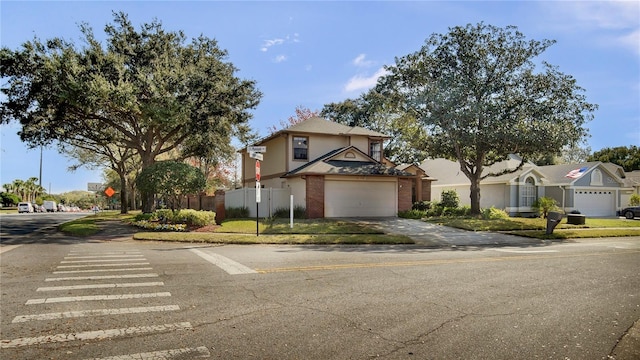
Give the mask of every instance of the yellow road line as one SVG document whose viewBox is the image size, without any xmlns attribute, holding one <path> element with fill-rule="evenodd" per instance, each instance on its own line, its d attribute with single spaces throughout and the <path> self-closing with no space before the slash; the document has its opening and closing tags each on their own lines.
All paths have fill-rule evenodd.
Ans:
<svg viewBox="0 0 640 360">
<path fill-rule="evenodd" d="M 635 254 L 640 253 L 640 250 L 626 250 L 628 251 L 605 252 L 582 254 L 553 255 L 549 254 L 541 255 L 515 255 L 494 257 L 480 258 L 451 259 L 429 260 L 404 261 L 394 262 L 368 263 L 358 263 L 292 267 L 287 267 L 264 269 L 256 269 L 256 272 L 264 274 L 271 273 L 285 272 L 306 271 L 338 270 L 347 269 L 370 268 L 397 267 L 425 266 L 467 263 L 482 263 L 508 261 L 530 260 L 553 259 L 602 256 Z"/>
</svg>

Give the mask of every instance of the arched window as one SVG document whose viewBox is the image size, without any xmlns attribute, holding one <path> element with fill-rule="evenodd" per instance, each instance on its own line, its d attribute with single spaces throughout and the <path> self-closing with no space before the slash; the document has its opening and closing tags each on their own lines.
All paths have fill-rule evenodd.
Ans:
<svg viewBox="0 0 640 360">
<path fill-rule="evenodd" d="M 591 185 L 603 185 L 603 179 L 601 171 L 599 169 L 595 169 L 591 174 Z"/>
<path fill-rule="evenodd" d="M 536 199 L 537 192 L 536 190 L 535 181 L 532 177 L 528 177 L 525 182 L 521 187 L 521 206 L 526 207 L 531 207 L 533 203 Z"/>
</svg>

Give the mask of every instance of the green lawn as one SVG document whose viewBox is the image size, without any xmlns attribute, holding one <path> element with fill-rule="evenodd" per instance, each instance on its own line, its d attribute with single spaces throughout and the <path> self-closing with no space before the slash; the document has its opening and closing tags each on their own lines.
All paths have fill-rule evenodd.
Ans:
<svg viewBox="0 0 640 360">
<path fill-rule="evenodd" d="M 256 219 L 233 219 L 225 221 L 214 229 L 206 232 L 153 232 L 141 230 L 133 239 L 144 240 L 247 244 L 413 244 L 412 240 L 405 236 L 384 234 L 379 230 L 365 225 L 332 219 L 294 220 L 294 227 L 290 229 L 288 219 L 260 220 L 258 226 L 260 236 L 256 236 Z M 546 235 L 546 219 L 514 218 L 495 220 L 485 220 L 474 218 L 462 218 L 442 217 L 425 219 L 427 221 L 471 231 L 479 231 L 502 232 L 522 236 L 544 239 L 592 238 L 603 237 L 640 236 L 640 220 L 586 218 L 585 225 L 569 225 L 564 218 L 551 235 Z M 116 211 L 105 211 L 60 225 L 59 230 L 74 236 L 90 236 L 100 229 L 98 222 L 110 220 L 132 221 L 136 212 L 123 215 Z"/>
<path fill-rule="evenodd" d="M 515 235 L 545 239 L 591 238 L 604 237 L 640 236 L 640 220 L 615 219 L 586 218 L 584 225 L 575 225 L 567 224 L 565 217 L 549 236 L 546 233 L 546 226 L 547 220 L 540 218 L 514 218 L 494 220 L 486 220 L 471 218 L 450 218 L 443 217 L 425 219 L 425 221 L 433 222 L 444 225 L 474 231 L 490 231 L 510 233 Z"/>
</svg>

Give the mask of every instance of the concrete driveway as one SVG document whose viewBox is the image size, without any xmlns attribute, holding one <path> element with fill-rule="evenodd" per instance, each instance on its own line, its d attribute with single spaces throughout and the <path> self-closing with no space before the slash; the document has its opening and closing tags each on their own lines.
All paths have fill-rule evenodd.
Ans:
<svg viewBox="0 0 640 360">
<path fill-rule="evenodd" d="M 538 246 L 546 244 L 547 242 L 539 239 L 529 238 L 491 232 L 477 232 L 458 229 L 413 219 L 395 218 L 350 218 L 349 221 L 367 224 L 379 228 L 386 233 L 404 235 L 413 239 L 417 245 L 432 247 L 463 247 L 486 246 Z"/>
</svg>

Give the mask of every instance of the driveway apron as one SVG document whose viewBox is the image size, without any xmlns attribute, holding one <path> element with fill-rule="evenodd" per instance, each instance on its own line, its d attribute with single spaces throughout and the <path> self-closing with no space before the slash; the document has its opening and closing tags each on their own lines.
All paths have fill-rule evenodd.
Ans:
<svg viewBox="0 0 640 360">
<path fill-rule="evenodd" d="M 464 230 L 426 222 L 420 220 L 399 218 L 353 218 L 348 220 L 366 224 L 376 227 L 389 234 L 395 234 L 408 236 L 415 241 L 416 245 L 437 247 L 478 246 L 529 246 L 542 245 L 545 243 L 538 239 L 521 237 L 517 236 L 492 232 L 477 232 Z"/>
</svg>

